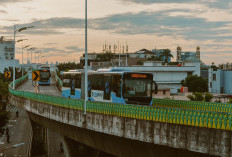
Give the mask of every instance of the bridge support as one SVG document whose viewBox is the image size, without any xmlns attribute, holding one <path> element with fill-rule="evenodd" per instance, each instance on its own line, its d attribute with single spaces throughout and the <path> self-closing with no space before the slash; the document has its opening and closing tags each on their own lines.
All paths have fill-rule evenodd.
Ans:
<svg viewBox="0 0 232 157">
<path fill-rule="evenodd" d="M 63 143 L 65 156 L 68 157 L 77 157 L 75 156 L 82 157 L 87 157 L 85 156 L 92 157 L 96 157 L 105 156 L 109 157 L 112 156 L 108 154 L 99 150 L 88 146 L 71 139 L 67 137 L 64 137 Z"/>
<path fill-rule="evenodd" d="M 47 132 L 45 127 L 37 123 L 30 119 L 33 133 L 32 141 L 31 152 L 32 156 L 40 155 L 44 155 L 46 152 L 46 145 L 47 141 L 46 137 L 47 138 L 46 134 Z"/>
</svg>

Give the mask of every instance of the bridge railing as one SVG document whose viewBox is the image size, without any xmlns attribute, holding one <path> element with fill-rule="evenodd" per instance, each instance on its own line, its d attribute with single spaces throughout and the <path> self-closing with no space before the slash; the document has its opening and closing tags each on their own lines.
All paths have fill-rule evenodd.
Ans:
<svg viewBox="0 0 232 157">
<path fill-rule="evenodd" d="M 61 90 L 62 92 L 62 86 L 63 84 L 61 80 L 58 76 L 59 75 L 55 74 L 56 85 L 60 92 Z"/>
<path fill-rule="evenodd" d="M 155 98 L 157 99 L 153 99 L 153 106 L 159 107 L 172 108 L 186 109 L 193 110 L 208 111 L 223 112 L 232 113 L 232 104 L 224 103 L 205 102 L 199 101 L 193 101 L 175 100 L 163 99 L 159 99 Z"/>
<path fill-rule="evenodd" d="M 28 72 L 27 74 L 20 78 L 16 80 L 15 81 L 15 87 L 17 88 L 19 86 L 28 79 Z M 13 82 L 11 82 L 9 86 L 9 89 L 13 88 Z"/>
<path fill-rule="evenodd" d="M 136 118 L 137 119 L 153 121 L 169 123 L 180 124 L 201 127 L 214 128 L 219 129 L 232 130 L 232 114 L 228 112 L 224 112 L 208 111 L 190 109 L 186 109 L 174 107 L 164 101 L 163 106 L 148 106 L 130 105 L 111 103 L 102 102 L 88 101 L 86 105 L 87 113 L 90 112 L 102 114 L 132 118 Z M 74 99 L 61 97 L 57 97 L 48 95 L 22 91 L 13 90 L 10 85 L 9 92 L 13 95 L 19 97 L 28 99 L 53 105 L 72 109 L 83 110 L 84 102 L 83 100 Z M 17 85 L 18 84 L 26 79 L 26 76 L 15 81 Z M 170 107 L 164 105 L 166 104 Z"/>
</svg>

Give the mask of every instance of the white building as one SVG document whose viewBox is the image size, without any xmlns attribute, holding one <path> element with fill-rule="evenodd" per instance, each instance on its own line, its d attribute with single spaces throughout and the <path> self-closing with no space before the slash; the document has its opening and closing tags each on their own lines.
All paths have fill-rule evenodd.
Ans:
<svg viewBox="0 0 232 157">
<path fill-rule="evenodd" d="M 189 59 L 189 60 L 185 62 L 180 66 L 175 65 L 175 66 L 164 65 L 163 66 L 161 62 L 145 62 L 143 66 L 125 66 L 115 67 L 113 68 L 121 69 L 125 69 L 133 71 L 144 72 L 148 72 L 153 74 L 153 78 L 156 83 L 158 84 L 158 88 L 160 86 L 164 86 L 170 88 L 171 90 L 169 91 L 173 94 L 177 93 L 178 89 L 183 85 L 181 85 L 181 81 L 185 79 L 187 76 L 191 75 L 195 75 L 200 76 L 200 63 L 198 60 L 194 59 L 193 60 Z"/>
<path fill-rule="evenodd" d="M 7 39 L 2 36 L 1 38 L 0 36 L 0 66 L 1 64 L 0 69 L 0 73 L 3 73 L 5 69 L 6 68 L 13 67 L 14 63 L 14 59 L 13 61 L 14 55 L 14 44 L 13 40 L 9 39 Z M 19 60 L 15 60 L 15 67 L 19 68 L 20 67 L 19 64 Z"/>
</svg>

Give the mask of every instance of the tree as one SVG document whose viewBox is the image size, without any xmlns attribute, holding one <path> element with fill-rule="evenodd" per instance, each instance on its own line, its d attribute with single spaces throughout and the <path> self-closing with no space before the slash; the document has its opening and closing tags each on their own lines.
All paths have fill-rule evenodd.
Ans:
<svg viewBox="0 0 232 157">
<path fill-rule="evenodd" d="M 211 102 L 211 101 L 213 97 L 213 95 L 212 94 L 207 92 L 206 94 L 205 92 L 205 102 Z"/>
<path fill-rule="evenodd" d="M 181 81 L 182 86 L 188 87 L 188 90 L 191 92 L 207 92 L 208 90 L 208 84 L 207 80 L 203 79 L 203 78 L 196 75 L 191 75 L 193 76 L 188 76 L 186 79 Z"/>
<path fill-rule="evenodd" d="M 114 58 L 114 54 L 110 52 L 105 52 L 107 53 L 101 53 L 97 54 L 97 58 L 96 56 L 97 60 L 98 61 L 112 61 L 110 60 Z"/>
<path fill-rule="evenodd" d="M 211 101 L 213 97 L 213 95 L 212 94 L 207 92 L 207 93 L 204 94 L 200 92 L 197 92 L 193 93 L 193 95 L 188 95 L 187 97 L 192 101 L 200 101 L 211 102 Z"/>
<path fill-rule="evenodd" d="M 57 67 L 59 70 L 60 71 L 64 71 L 74 69 L 83 69 L 83 66 L 79 63 L 71 62 L 67 62 L 69 63 L 59 63 L 57 66 Z"/>
<path fill-rule="evenodd" d="M 196 92 L 194 93 L 192 94 L 194 95 L 188 95 L 187 97 L 192 101 L 203 101 L 204 99 L 204 97 L 202 93 L 200 92 Z"/>
<path fill-rule="evenodd" d="M 168 49 L 164 49 L 164 50 L 160 56 L 160 60 L 163 56 L 165 59 L 165 63 L 168 63 L 168 58 L 171 57 L 173 58 L 173 55 L 172 55 L 170 50 Z"/>
<path fill-rule="evenodd" d="M 160 57 L 158 57 L 154 55 L 151 56 L 151 57 L 146 60 L 151 61 L 161 61 Z"/>
</svg>

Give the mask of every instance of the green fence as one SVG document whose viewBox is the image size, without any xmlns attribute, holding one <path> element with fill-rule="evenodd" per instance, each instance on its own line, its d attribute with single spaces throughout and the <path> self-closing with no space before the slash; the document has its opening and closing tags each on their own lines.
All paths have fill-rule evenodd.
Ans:
<svg viewBox="0 0 232 157">
<path fill-rule="evenodd" d="M 188 101 L 178 100 L 160 99 L 153 99 L 153 106 L 157 107 L 172 108 L 187 109 L 192 110 L 209 111 L 222 112 L 231 113 L 232 111 L 232 104 L 224 103 L 215 103 L 211 102 L 193 101 Z"/>
<path fill-rule="evenodd" d="M 62 83 L 61 79 L 56 75 L 58 74 L 55 74 L 55 78 L 58 83 L 60 87 L 62 87 Z"/>
<path fill-rule="evenodd" d="M 213 128 L 219 129 L 232 130 L 232 118 L 231 113 L 227 112 L 204 111 L 196 109 L 189 109 L 177 108 L 176 106 L 186 107 L 179 104 L 173 107 L 171 104 L 172 101 L 170 99 L 170 104 L 168 100 L 161 101 L 161 99 L 154 99 L 155 103 L 159 104 L 161 106 L 148 106 L 130 105 L 111 103 L 100 102 L 88 101 L 86 105 L 87 112 L 91 112 L 96 113 L 112 115 L 131 118 L 168 123 L 181 124 L 185 125 L 202 127 Z M 42 102 L 53 105 L 63 107 L 80 110 L 83 110 L 84 102 L 83 100 L 73 99 L 68 98 L 51 96 L 47 95 L 21 91 L 14 90 L 9 86 L 9 90 L 11 94 L 20 97 L 30 99 L 35 101 Z M 25 80 L 24 76 L 19 82 Z M 163 106 L 167 105 L 167 107 Z"/>
</svg>

